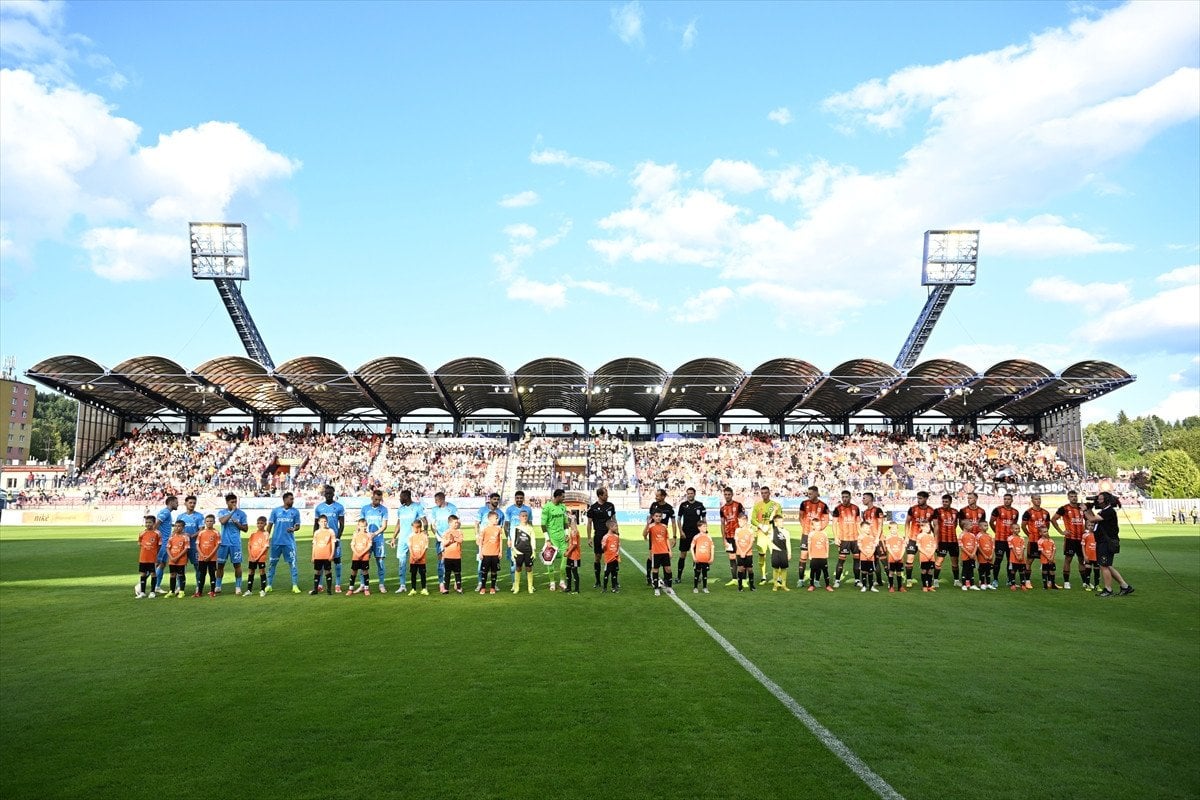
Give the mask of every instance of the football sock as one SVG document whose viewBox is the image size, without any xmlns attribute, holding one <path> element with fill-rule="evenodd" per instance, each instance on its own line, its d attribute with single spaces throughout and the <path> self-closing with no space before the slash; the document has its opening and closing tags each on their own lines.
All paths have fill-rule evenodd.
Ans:
<svg viewBox="0 0 1200 800">
<path fill-rule="evenodd" d="M 862 576 L 861 566 L 857 560 L 852 564 L 853 574 L 856 581 L 861 580 Z"/>
<path fill-rule="evenodd" d="M 671 573 L 668 568 L 665 572 L 665 579 L 667 588 L 672 588 L 672 583 L 673 577 Z"/>
<path fill-rule="evenodd" d="M 533 575 L 531 570 L 526 573 L 527 577 L 527 582 L 528 589 L 531 593 L 534 588 L 534 580 Z"/>
<path fill-rule="evenodd" d="M 597 561 L 594 566 L 595 583 L 599 584 L 601 581 L 601 564 Z"/>
<path fill-rule="evenodd" d="M 333 566 L 337 585 L 341 587 L 342 579 L 342 566 L 340 562 L 335 562 Z"/>
<path fill-rule="evenodd" d="M 952 574 L 955 581 L 960 580 L 959 566 L 952 564 Z"/>
<path fill-rule="evenodd" d="M 155 582 L 154 584 L 155 588 L 161 590 L 162 585 L 163 571 L 163 567 L 156 567 L 155 572 Z"/>
<path fill-rule="evenodd" d="M 941 567 L 936 567 L 933 574 L 934 580 L 940 580 Z"/>
<path fill-rule="evenodd" d="M 840 559 L 835 571 L 835 580 L 840 581 L 842 576 L 844 572 L 844 561 Z"/>
<path fill-rule="evenodd" d="M 646 561 L 646 572 L 648 585 L 652 585 L 652 580 L 650 577 L 652 569 L 652 559 L 648 558 Z"/>
<path fill-rule="evenodd" d="M 684 574 L 684 568 L 686 564 L 686 557 L 681 555 L 678 559 L 678 563 L 676 573 L 682 575 Z"/>
<path fill-rule="evenodd" d="M 913 566 L 910 564 L 905 567 L 905 574 L 907 580 L 911 580 L 913 573 Z"/>
</svg>

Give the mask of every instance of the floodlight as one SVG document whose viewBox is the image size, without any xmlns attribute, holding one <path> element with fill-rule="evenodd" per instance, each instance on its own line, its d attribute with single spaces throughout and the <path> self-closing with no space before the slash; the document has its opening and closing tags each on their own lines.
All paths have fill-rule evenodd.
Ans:
<svg viewBox="0 0 1200 800">
<path fill-rule="evenodd" d="M 249 280 L 246 225 L 241 223 L 189 223 L 192 274 L 194 278 L 205 280 L 225 279 L 230 280 Z"/>
<path fill-rule="evenodd" d="M 922 276 L 922 285 L 973 285 L 976 281 L 976 273 L 979 239 L 979 230 L 932 230 L 925 233 L 925 241 Z"/>
</svg>

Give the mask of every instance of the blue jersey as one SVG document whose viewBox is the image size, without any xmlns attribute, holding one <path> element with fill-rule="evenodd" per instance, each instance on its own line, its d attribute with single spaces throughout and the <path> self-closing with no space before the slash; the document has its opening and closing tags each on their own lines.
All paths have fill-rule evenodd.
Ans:
<svg viewBox="0 0 1200 800">
<path fill-rule="evenodd" d="M 177 521 L 184 522 L 184 533 L 188 536 L 192 543 L 194 543 L 199 532 L 202 528 L 204 524 L 204 514 L 197 512 L 188 513 L 184 512 L 178 516 Z"/>
<path fill-rule="evenodd" d="M 371 503 L 362 507 L 360 513 L 360 517 L 367 522 L 368 531 L 374 537 L 383 536 L 382 532 L 388 518 L 388 511 L 386 506 L 382 504 L 376 506 Z"/>
<path fill-rule="evenodd" d="M 508 531 L 513 526 L 519 523 L 519 516 L 522 511 L 526 512 L 529 525 L 532 525 L 534 519 L 532 509 L 529 505 L 521 505 L 511 504 L 504 511 L 503 523 Z"/>
<path fill-rule="evenodd" d="M 493 510 L 490 505 L 486 504 L 477 511 L 477 530 L 480 530 L 486 523 L 486 518 L 487 514 L 493 512 L 497 514 L 497 524 L 502 527 L 505 525 L 506 515 L 504 510 L 498 507 Z"/>
<path fill-rule="evenodd" d="M 449 516 L 453 515 L 457 515 L 457 509 L 455 505 L 448 503 L 444 506 L 439 506 L 435 505 L 428 510 L 427 515 L 435 531 L 438 541 L 441 541 L 441 537 L 449 528 Z"/>
<path fill-rule="evenodd" d="M 400 504 L 396 510 L 396 534 L 403 543 L 407 546 L 407 537 L 412 534 L 412 526 L 413 522 L 421 518 L 424 513 L 424 507 L 419 503 L 412 503 L 408 505 Z"/>
<path fill-rule="evenodd" d="M 172 511 L 169 507 L 165 507 L 156 514 L 157 524 L 157 529 L 164 543 L 170 536 L 172 532 Z"/>
<path fill-rule="evenodd" d="M 247 517 L 244 511 L 240 508 L 230 512 L 226 509 L 218 514 L 218 520 L 226 513 L 231 513 L 228 521 L 221 524 L 221 546 L 240 548 L 242 531 L 239 525 L 247 525 Z"/>
<path fill-rule="evenodd" d="M 301 521 L 299 509 L 293 508 L 286 508 L 281 506 L 272 510 L 267 522 L 271 528 L 271 546 L 295 546 L 295 539 L 294 532 L 299 528 Z"/>
<path fill-rule="evenodd" d="M 342 503 L 335 501 L 331 503 L 322 502 L 315 507 L 314 514 L 314 519 L 324 514 L 327 518 L 328 527 L 333 531 L 336 538 L 341 539 L 342 531 L 340 520 L 345 516 L 345 509 Z"/>
</svg>

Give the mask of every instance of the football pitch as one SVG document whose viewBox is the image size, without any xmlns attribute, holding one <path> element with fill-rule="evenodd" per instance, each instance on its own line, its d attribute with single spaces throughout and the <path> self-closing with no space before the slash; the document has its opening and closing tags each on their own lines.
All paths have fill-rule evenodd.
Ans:
<svg viewBox="0 0 1200 800">
<path fill-rule="evenodd" d="M 623 558 L 619 596 L 594 590 L 590 555 L 585 554 L 581 595 L 551 593 L 539 568 L 536 594 L 512 595 L 505 565 L 498 596 L 438 596 L 431 562 L 431 596 L 312 596 L 308 544 L 300 544 L 300 595 L 292 595 L 283 563 L 270 596 L 235 597 L 231 573 L 220 598 L 134 599 L 138 531 L 129 529 L 0 527 L 0 798 L 390 798 L 851 798 L 876 796 L 874 790 L 673 599 L 651 595 L 636 564 Z M 800 592 L 780 593 L 727 589 L 728 565 L 719 553 L 709 595 L 692 595 L 690 568 L 677 597 L 816 721 L 895 793 L 905 798 L 1200 797 L 1200 713 L 1200 531 L 1194 526 L 1139 526 L 1144 542 L 1124 525 L 1118 566 L 1137 589 L 1131 597 L 1101 599 L 1079 590 L 1052 592 L 1029 592 L 963 592 L 950 586 L 948 564 L 938 593 L 861 594 L 847 582 L 836 592 Z M 639 560 L 646 554 L 636 528 L 625 527 L 625 549 Z M 388 585 L 396 587 L 396 559 L 388 552 Z"/>
</svg>

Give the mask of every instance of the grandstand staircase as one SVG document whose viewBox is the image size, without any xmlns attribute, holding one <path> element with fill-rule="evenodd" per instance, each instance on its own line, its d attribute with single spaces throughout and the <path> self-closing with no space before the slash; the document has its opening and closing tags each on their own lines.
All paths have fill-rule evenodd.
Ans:
<svg viewBox="0 0 1200 800">
<path fill-rule="evenodd" d="M 503 502 L 507 502 L 516 488 L 517 469 L 519 460 L 515 454 L 516 445 L 511 442 L 508 446 L 505 457 L 506 461 L 504 476 L 499 489 Z"/>
</svg>

